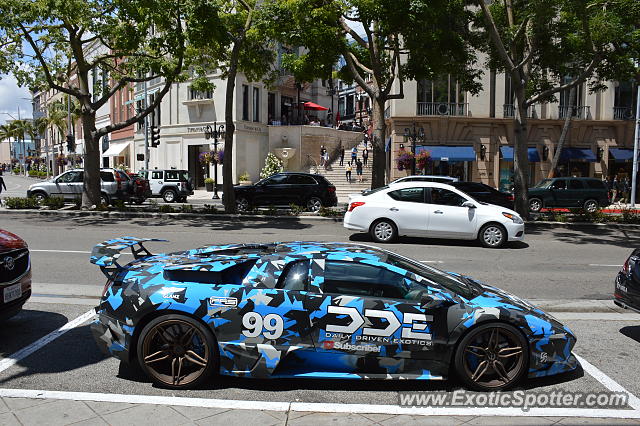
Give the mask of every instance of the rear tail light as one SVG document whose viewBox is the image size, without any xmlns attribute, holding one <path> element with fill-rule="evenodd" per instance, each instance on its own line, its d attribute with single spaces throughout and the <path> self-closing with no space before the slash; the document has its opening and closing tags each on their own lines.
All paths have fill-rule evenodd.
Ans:
<svg viewBox="0 0 640 426">
<path fill-rule="evenodd" d="M 353 211 L 355 208 L 361 206 L 365 204 L 365 202 L 353 202 L 349 204 L 348 212 L 349 212 Z"/>
<path fill-rule="evenodd" d="M 510 201 L 514 201 L 515 199 L 514 195 L 510 194 L 507 196 L 507 200 Z"/>
<path fill-rule="evenodd" d="M 626 275 L 629 275 L 631 272 L 631 261 L 630 263 L 631 257 L 629 257 L 624 264 L 621 272 Z"/>
<path fill-rule="evenodd" d="M 328 192 L 332 193 L 336 191 L 336 190 L 335 186 L 329 186 L 328 188 Z"/>
</svg>

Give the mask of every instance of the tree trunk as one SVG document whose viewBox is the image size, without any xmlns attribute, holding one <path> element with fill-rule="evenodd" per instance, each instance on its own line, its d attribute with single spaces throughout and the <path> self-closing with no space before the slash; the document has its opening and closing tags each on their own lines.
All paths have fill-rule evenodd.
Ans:
<svg viewBox="0 0 640 426">
<path fill-rule="evenodd" d="M 239 55 L 242 41 L 238 40 L 234 45 L 232 49 L 229 69 L 227 77 L 227 83 L 225 97 L 225 147 L 223 163 L 223 190 L 225 213 L 235 213 L 236 209 L 235 193 L 233 187 L 234 174 L 233 173 L 233 141 L 235 129 L 233 113 L 234 109 L 235 82 L 237 74 Z"/>
<path fill-rule="evenodd" d="M 373 156 L 372 170 L 371 187 L 372 189 L 380 187 L 385 185 L 386 159 L 385 144 L 386 122 L 385 124 L 384 113 L 385 101 L 378 98 L 373 100 L 373 132 L 372 136 Z"/>
<path fill-rule="evenodd" d="M 567 112 L 561 134 L 556 147 L 549 172 L 548 174 L 548 178 L 553 178 L 555 174 L 558 164 L 560 158 L 561 152 L 563 148 L 569 131 L 571 126 L 571 122 L 573 113 L 572 108 L 575 102 L 576 98 L 576 88 L 575 86 L 570 89 L 569 98 L 569 108 Z"/>
<path fill-rule="evenodd" d="M 84 169 L 84 174 L 82 200 L 82 208 L 85 209 L 100 205 L 101 191 L 100 168 L 100 150 L 99 137 L 96 137 L 95 113 L 82 114 L 82 123 L 84 138 L 85 152 L 83 161 Z"/>
<path fill-rule="evenodd" d="M 514 187 L 515 209 L 525 220 L 529 218 L 528 194 L 529 168 L 527 138 L 527 124 L 526 109 L 523 100 L 525 95 L 524 91 L 524 87 L 516 88 L 516 98 L 517 108 L 514 120 Z"/>
</svg>

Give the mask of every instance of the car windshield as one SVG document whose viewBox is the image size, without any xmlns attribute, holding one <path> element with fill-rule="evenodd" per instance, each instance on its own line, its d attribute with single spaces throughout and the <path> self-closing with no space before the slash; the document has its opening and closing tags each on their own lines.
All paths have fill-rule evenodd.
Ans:
<svg viewBox="0 0 640 426">
<path fill-rule="evenodd" d="M 462 296 L 466 298 L 471 298 L 478 294 L 478 288 L 473 285 L 467 280 L 447 273 L 434 268 L 409 259 L 387 251 L 387 256 L 386 263 L 393 265 L 425 278 L 433 283 L 437 286 L 440 286 L 454 293 Z"/>
<path fill-rule="evenodd" d="M 534 188 L 548 189 L 552 182 L 552 180 L 550 179 L 545 179 L 543 180 L 534 186 Z"/>
</svg>

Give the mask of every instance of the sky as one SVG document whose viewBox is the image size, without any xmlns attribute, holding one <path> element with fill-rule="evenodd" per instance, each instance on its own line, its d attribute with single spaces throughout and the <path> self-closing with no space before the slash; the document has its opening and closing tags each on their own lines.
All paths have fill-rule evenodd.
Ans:
<svg viewBox="0 0 640 426">
<path fill-rule="evenodd" d="M 4 124 L 5 120 L 12 120 L 6 113 L 10 114 L 16 118 L 18 118 L 18 108 L 20 108 L 20 114 L 21 118 L 32 118 L 32 111 L 31 96 L 29 90 L 25 88 L 18 87 L 17 83 L 14 77 L 9 75 L 2 75 L 0 78 L 0 124 Z"/>
</svg>

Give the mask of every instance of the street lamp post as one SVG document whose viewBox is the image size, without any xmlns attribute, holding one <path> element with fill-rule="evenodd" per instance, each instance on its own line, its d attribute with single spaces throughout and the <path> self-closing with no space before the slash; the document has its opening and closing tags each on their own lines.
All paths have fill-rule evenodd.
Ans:
<svg viewBox="0 0 640 426">
<path fill-rule="evenodd" d="M 218 138 L 224 138 L 225 134 L 225 128 L 224 124 L 220 124 L 214 123 L 213 126 L 207 125 L 205 129 L 205 140 L 213 139 L 214 148 L 214 152 L 217 153 L 218 149 Z M 218 190 L 218 160 L 215 160 L 214 173 L 214 193 L 212 199 L 219 199 Z"/>
<path fill-rule="evenodd" d="M 412 163 L 412 175 L 416 175 L 416 161 L 415 157 L 416 151 L 416 143 L 418 139 L 422 141 L 424 140 L 424 127 L 416 127 L 415 121 L 412 125 L 412 128 L 405 128 L 404 136 L 411 141 L 412 153 L 414 157 Z"/>
</svg>

